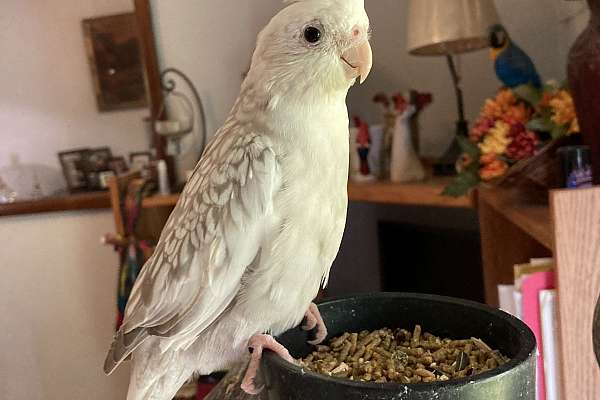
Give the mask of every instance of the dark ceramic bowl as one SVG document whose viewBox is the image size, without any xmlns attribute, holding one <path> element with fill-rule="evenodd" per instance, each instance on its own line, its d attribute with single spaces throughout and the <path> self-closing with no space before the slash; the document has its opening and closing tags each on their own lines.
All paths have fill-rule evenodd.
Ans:
<svg viewBox="0 0 600 400">
<path fill-rule="evenodd" d="M 459 339 L 474 337 L 481 338 L 489 345 L 511 358 L 510 362 L 498 368 L 473 377 L 458 380 L 425 384 L 404 385 L 392 383 L 365 383 L 328 377 L 303 370 L 299 367 L 286 362 L 271 352 L 266 352 L 261 367 L 269 400 L 431 400 L 535 400 L 535 337 L 528 327 L 517 319 L 501 311 L 474 302 L 429 295 L 380 293 L 324 302 L 319 307 L 332 338 L 348 331 L 374 330 L 385 327 L 410 329 L 419 323 L 427 331 L 439 336 Z M 307 356 L 313 348 L 305 342 L 310 339 L 308 333 L 296 328 L 281 335 L 278 339 L 297 358 Z"/>
</svg>

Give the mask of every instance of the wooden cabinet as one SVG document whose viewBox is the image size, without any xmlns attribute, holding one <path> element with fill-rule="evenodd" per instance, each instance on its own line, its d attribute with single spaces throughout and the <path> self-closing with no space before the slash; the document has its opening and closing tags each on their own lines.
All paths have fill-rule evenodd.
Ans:
<svg viewBox="0 0 600 400">
<path fill-rule="evenodd" d="M 478 209 L 480 221 L 484 275 L 487 304 L 498 306 L 497 285 L 513 283 L 513 265 L 525 262 L 532 258 L 554 256 L 556 263 L 562 367 L 562 379 L 563 399 L 591 400 L 597 399 L 600 388 L 600 371 L 594 355 L 592 336 L 592 326 L 594 322 L 594 311 L 600 290 L 600 188 L 579 190 L 563 190 L 550 193 L 550 206 L 530 204 L 518 193 L 500 189 L 481 189 L 478 193 Z"/>
</svg>

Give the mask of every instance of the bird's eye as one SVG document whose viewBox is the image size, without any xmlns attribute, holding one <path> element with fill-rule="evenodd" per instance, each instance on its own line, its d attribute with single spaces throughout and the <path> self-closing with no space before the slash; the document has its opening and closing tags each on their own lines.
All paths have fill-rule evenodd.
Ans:
<svg viewBox="0 0 600 400">
<path fill-rule="evenodd" d="M 313 44 L 317 43 L 321 40 L 322 34 L 321 30 L 313 26 L 309 26 L 305 28 L 304 33 L 304 37 L 307 42 Z"/>
</svg>

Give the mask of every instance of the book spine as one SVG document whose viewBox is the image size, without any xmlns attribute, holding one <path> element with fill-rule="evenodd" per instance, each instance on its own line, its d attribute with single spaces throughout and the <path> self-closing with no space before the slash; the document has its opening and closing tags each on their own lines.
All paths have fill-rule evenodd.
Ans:
<svg viewBox="0 0 600 400">
<path fill-rule="evenodd" d="M 542 336 L 543 340 L 544 368 L 546 387 L 547 400 L 560 400 L 561 388 L 561 384 L 560 380 L 561 370 L 559 355 L 558 317 L 556 301 L 556 290 L 542 290 L 539 294 L 539 298 L 541 313 Z"/>
</svg>

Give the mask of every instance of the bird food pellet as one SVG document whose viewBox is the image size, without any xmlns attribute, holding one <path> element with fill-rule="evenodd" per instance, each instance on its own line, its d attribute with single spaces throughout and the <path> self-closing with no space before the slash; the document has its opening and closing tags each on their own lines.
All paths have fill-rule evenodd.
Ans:
<svg viewBox="0 0 600 400">
<path fill-rule="evenodd" d="M 412 331 L 401 329 L 393 330 L 386 328 L 370 332 L 351 333 L 347 332 L 329 341 L 328 345 L 319 345 L 306 357 L 300 361 L 302 366 L 308 370 L 332 377 L 365 382 L 414 384 L 449 380 L 473 376 L 498 367 L 510 360 L 498 351 L 491 348 L 481 339 L 475 338 L 456 340 L 438 337 L 423 330 L 418 324 Z"/>
</svg>

